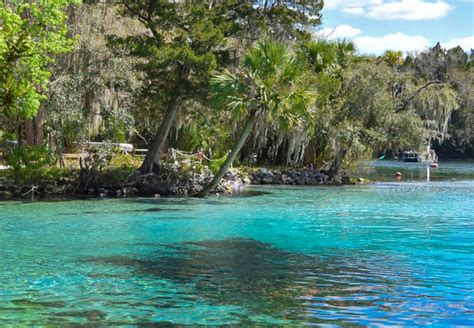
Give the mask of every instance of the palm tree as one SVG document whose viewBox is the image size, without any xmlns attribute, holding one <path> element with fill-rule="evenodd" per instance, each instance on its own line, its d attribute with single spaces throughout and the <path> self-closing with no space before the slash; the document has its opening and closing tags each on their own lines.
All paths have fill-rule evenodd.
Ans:
<svg viewBox="0 0 474 328">
<path fill-rule="evenodd" d="M 396 67 L 402 65 L 403 63 L 403 53 L 400 51 L 388 50 L 382 55 L 382 60 L 392 67 Z"/>
<path fill-rule="evenodd" d="M 335 41 L 321 40 L 311 41 L 302 43 L 299 48 L 299 54 L 307 64 L 308 68 L 317 76 L 316 80 L 319 92 L 318 107 L 325 109 L 319 113 L 325 116 L 316 122 L 320 125 L 316 128 L 312 139 L 316 144 L 318 148 L 313 150 L 315 155 L 324 157 L 328 153 L 324 150 L 333 145 L 332 153 L 333 161 L 329 169 L 330 175 L 334 172 L 337 172 L 352 142 L 347 124 L 341 124 L 341 118 L 336 116 L 331 99 L 340 92 L 340 86 L 344 79 L 343 75 L 351 66 L 357 58 L 355 55 L 356 49 L 353 43 L 344 39 L 333 40 Z M 350 143 L 344 146 L 342 140 L 346 140 Z M 334 133 L 338 129 L 342 130 Z M 333 136 L 339 136 L 337 139 Z"/>
<path fill-rule="evenodd" d="M 247 54 L 240 69 L 233 71 L 225 70 L 218 74 L 212 79 L 213 93 L 218 104 L 230 111 L 238 121 L 245 117 L 246 122 L 237 140 L 222 166 L 209 184 L 200 192 L 196 196 L 204 197 L 216 187 L 235 159 L 247 139 L 259 117 L 263 117 L 269 120 L 278 120 L 282 127 L 288 129 L 302 125 L 313 118 L 314 109 L 313 105 L 316 99 L 316 94 L 307 82 L 304 66 L 297 58 L 284 44 L 268 40 L 258 42 Z"/>
<path fill-rule="evenodd" d="M 309 68 L 316 74 L 324 74 L 332 78 L 339 79 L 341 78 L 341 71 L 349 65 L 354 57 L 355 51 L 355 44 L 344 39 L 333 40 L 335 41 L 321 40 L 303 42 L 299 47 L 299 53 L 307 63 Z"/>
</svg>

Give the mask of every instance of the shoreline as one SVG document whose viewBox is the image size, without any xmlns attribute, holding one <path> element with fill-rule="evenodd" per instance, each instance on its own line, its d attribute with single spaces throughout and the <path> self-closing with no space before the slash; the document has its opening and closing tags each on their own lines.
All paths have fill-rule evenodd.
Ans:
<svg viewBox="0 0 474 328">
<path fill-rule="evenodd" d="M 212 173 L 206 172 L 186 174 L 177 179 L 170 178 L 173 174 L 169 173 L 138 175 L 132 176 L 120 183 L 109 184 L 102 182 L 81 189 L 79 178 L 69 179 L 62 176 L 58 179 L 45 180 L 37 183 L 16 184 L 9 176 L 0 181 L 0 201 L 7 200 L 64 200 L 104 198 L 165 197 L 191 197 L 205 186 L 212 177 Z M 237 195 L 245 192 L 246 187 L 262 185 L 313 186 L 337 186 L 355 184 L 349 177 L 344 174 L 335 178 L 330 178 L 326 171 L 313 168 L 276 169 L 260 168 L 233 168 L 228 171 L 212 195 Z M 32 198 L 31 193 L 36 193 Z"/>
<path fill-rule="evenodd" d="M 123 169 L 95 172 L 95 179 L 93 183 L 81 189 L 80 171 L 67 171 L 54 178 L 43 178 L 37 179 L 38 183 L 33 184 L 38 192 L 33 199 L 51 201 L 111 198 L 128 198 L 191 197 L 212 179 L 213 174 L 207 169 L 199 171 L 176 169 L 169 169 L 158 174 L 137 175 L 135 169 L 129 168 L 124 170 L 132 173 L 123 175 Z M 350 177 L 344 173 L 330 180 L 326 171 L 311 167 L 295 168 L 271 168 L 261 167 L 255 168 L 245 167 L 231 168 L 226 174 L 220 184 L 213 193 L 222 196 L 244 194 L 247 187 L 258 186 L 324 186 L 329 187 L 349 185 L 364 185 L 379 182 L 421 181 L 426 179 L 426 171 L 423 166 L 418 167 L 395 161 L 376 162 L 368 166 L 364 165 L 351 170 Z M 431 169 L 431 180 L 469 180 L 474 179 L 474 173 L 473 169 L 465 170 L 464 167 L 470 167 L 472 161 L 443 161 L 440 168 Z M 30 201 L 32 196 L 28 193 L 32 187 L 31 183 L 15 184 L 12 173 L 0 175 L 0 201 L 12 200 L 17 201 Z M 397 171 L 401 171 L 404 175 L 399 179 L 395 179 L 392 173 Z"/>
</svg>

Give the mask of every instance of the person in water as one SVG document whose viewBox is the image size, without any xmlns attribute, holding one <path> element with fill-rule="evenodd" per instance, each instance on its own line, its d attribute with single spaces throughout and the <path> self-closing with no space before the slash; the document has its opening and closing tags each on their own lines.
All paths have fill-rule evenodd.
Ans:
<svg viewBox="0 0 474 328">
<path fill-rule="evenodd" d="M 394 176 L 397 181 L 401 180 L 402 176 L 402 173 L 398 171 L 397 171 Z"/>
</svg>

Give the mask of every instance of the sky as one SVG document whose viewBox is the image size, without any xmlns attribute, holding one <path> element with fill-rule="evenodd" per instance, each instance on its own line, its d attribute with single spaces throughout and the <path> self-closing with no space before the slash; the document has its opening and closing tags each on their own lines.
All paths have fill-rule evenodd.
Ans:
<svg viewBox="0 0 474 328">
<path fill-rule="evenodd" d="M 344 38 L 352 40 L 356 45 L 360 53 L 369 54 L 380 54 L 387 50 L 399 50 L 405 53 L 421 51 L 440 42 L 444 47 L 449 48 L 459 45 L 467 51 L 474 47 L 474 0 L 324 0 L 324 8 L 322 12 L 322 25 L 317 29 L 316 34 L 326 38 Z"/>
</svg>

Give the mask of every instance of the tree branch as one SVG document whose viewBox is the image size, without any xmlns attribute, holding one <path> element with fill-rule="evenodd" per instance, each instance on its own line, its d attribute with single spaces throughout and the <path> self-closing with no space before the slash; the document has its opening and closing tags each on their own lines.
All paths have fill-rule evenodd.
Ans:
<svg viewBox="0 0 474 328">
<path fill-rule="evenodd" d="M 152 14 L 153 9 L 151 1 L 147 4 L 149 4 L 147 8 L 146 16 L 141 13 L 137 10 L 133 9 L 129 3 L 128 5 L 126 1 L 122 1 L 122 3 L 132 15 L 133 15 L 143 24 L 150 30 L 154 37 L 158 37 L 158 33 L 156 29 L 153 25 Z"/>
<path fill-rule="evenodd" d="M 431 80 L 433 81 L 429 81 L 419 88 L 414 92 L 407 98 L 402 102 L 397 111 L 398 112 L 400 112 L 407 109 L 407 107 L 414 98 L 418 96 L 421 92 L 429 86 L 435 84 L 444 84 L 445 82 L 438 80 Z"/>
</svg>

